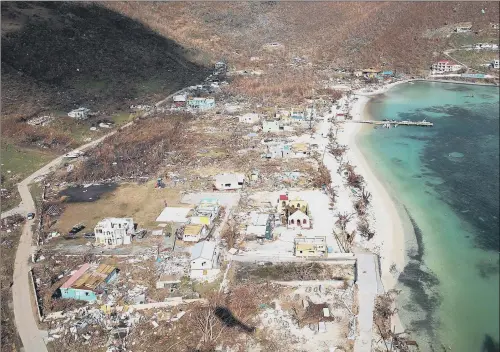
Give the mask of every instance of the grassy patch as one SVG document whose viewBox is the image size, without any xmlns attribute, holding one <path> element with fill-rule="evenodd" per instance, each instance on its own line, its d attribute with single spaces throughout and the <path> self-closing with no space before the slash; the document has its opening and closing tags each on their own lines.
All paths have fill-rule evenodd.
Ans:
<svg viewBox="0 0 500 352">
<path fill-rule="evenodd" d="M 12 144 L 4 139 L 1 144 L 2 176 L 2 188 L 7 189 L 10 193 L 9 198 L 2 198 L 2 211 L 8 210 L 18 205 L 21 199 L 17 191 L 16 184 L 56 157 L 56 154 L 52 152 L 19 147 Z"/>
<path fill-rule="evenodd" d="M 450 55 L 457 60 L 462 62 L 470 67 L 478 69 L 482 71 L 487 71 L 488 68 L 480 65 L 491 63 L 494 59 L 498 59 L 499 56 L 498 51 L 490 51 L 484 50 L 480 51 L 472 50 L 460 50 L 452 53 Z"/>
<path fill-rule="evenodd" d="M 29 190 L 35 202 L 36 207 L 39 208 L 40 204 L 41 206 L 41 202 L 43 191 L 43 185 L 42 185 L 39 183 L 33 183 L 29 185 Z"/>
<path fill-rule="evenodd" d="M 114 123 L 118 126 L 123 125 L 131 121 L 137 116 L 138 116 L 138 113 L 120 112 L 117 113 L 112 115 L 111 118 Z"/>
<path fill-rule="evenodd" d="M 135 222 L 141 227 L 156 228 L 156 224 L 155 220 L 164 207 L 165 200 L 169 206 L 180 205 L 180 195 L 178 189 L 158 189 L 154 188 L 154 182 L 150 182 L 142 185 L 128 184 L 120 186 L 114 191 L 107 194 L 95 202 L 69 203 L 65 206 L 65 210 L 54 227 L 60 231 L 67 231 L 75 224 L 80 223 L 84 224 L 87 228 L 93 228 L 97 222 L 101 220 L 105 217 L 133 217 Z"/>
</svg>

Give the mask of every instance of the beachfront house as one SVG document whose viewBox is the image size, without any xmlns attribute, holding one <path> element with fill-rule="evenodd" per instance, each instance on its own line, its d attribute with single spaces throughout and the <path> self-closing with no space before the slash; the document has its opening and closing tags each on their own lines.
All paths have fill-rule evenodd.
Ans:
<svg viewBox="0 0 500 352">
<path fill-rule="evenodd" d="M 186 242 L 197 242 L 203 239 L 205 239 L 208 233 L 206 225 L 202 224 L 189 224 L 184 227 L 183 237 L 182 235 L 182 240 Z"/>
<path fill-rule="evenodd" d="M 459 71 L 463 66 L 456 64 L 455 64 L 448 60 L 440 60 L 432 65 L 432 70 L 434 73 L 438 73 L 451 72 Z"/>
<path fill-rule="evenodd" d="M 191 259 L 190 264 L 191 274 L 191 278 L 198 278 L 206 276 L 211 276 L 212 273 L 219 268 L 219 259 L 220 253 L 217 247 L 215 242 L 201 241 L 194 245 L 191 250 Z"/>
<path fill-rule="evenodd" d="M 77 270 L 71 276 L 60 288 L 61 298 L 70 299 L 82 300 L 90 302 L 96 301 L 99 295 L 103 293 L 105 286 L 117 276 L 117 268 L 113 266 L 104 264 L 97 266 L 85 263 Z"/>
<path fill-rule="evenodd" d="M 78 120 L 85 120 L 89 117 L 90 109 L 82 107 L 79 108 L 74 110 L 73 110 L 68 113 L 68 116 Z"/>
<path fill-rule="evenodd" d="M 187 105 L 189 108 L 201 110 L 207 110 L 215 107 L 215 99 L 213 98 L 203 98 L 197 97 L 195 98 L 189 98 L 187 101 Z"/>
<path fill-rule="evenodd" d="M 213 185 L 215 190 L 234 190 L 243 188 L 245 178 L 244 174 L 238 173 L 225 173 L 223 174 L 219 174 L 215 176 L 215 181 Z"/>
<path fill-rule="evenodd" d="M 106 218 L 97 223 L 94 229 L 95 239 L 96 239 L 95 243 L 98 244 L 114 246 L 125 245 L 130 244 L 132 236 L 135 232 L 135 226 L 132 218 Z"/>
<path fill-rule="evenodd" d="M 294 255 L 297 257 L 321 257 L 326 255 L 327 253 L 326 237 L 322 236 L 314 237 L 303 237 L 299 236 L 294 239 Z"/>
<path fill-rule="evenodd" d="M 260 121 L 260 117 L 259 114 L 255 113 L 248 113 L 238 117 L 239 122 L 241 123 L 245 123 L 252 124 L 256 123 Z"/>
</svg>

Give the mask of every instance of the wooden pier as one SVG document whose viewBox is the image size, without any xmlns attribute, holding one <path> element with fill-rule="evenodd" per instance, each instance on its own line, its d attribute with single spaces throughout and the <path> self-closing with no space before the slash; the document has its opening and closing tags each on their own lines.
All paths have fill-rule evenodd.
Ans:
<svg viewBox="0 0 500 352">
<path fill-rule="evenodd" d="M 423 120 L 424 121 L 397 121 L 393 120 L 389 121 L 367 120 L 346 120 L 345 122 L 363 123 L 367 124 L 380 125 L 393 125 L 397 126 L 400 125 L 409 126 L 413 126 L 432 127 L 434 123 Z"/>
</svg>

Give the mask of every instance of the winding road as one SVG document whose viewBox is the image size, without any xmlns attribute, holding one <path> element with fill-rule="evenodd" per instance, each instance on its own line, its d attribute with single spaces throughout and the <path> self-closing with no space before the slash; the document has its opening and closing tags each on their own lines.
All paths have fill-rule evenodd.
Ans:
<svg viewBox="0 0 500 352">
<path fill-rule="evenodd" d="M 24 225 L 17 250 L 14 265 L 12 293 L 13 297 L 13 307 L 15 318 L 15 323 L 23 345 L 24 352 L 48 352 L 43 338 L 47 335 L 45 331 L 39 329 L 36 320 L 35 313 L 32 308 L 37 305 L 33 301 L 32 288 L 29 279 L 29 272 L 31 269 L 29 258 L 36 248 L 32 243 L 33 234 L 32 230 L 35 220 L 28 220 Z M 18 189 L 21 199 L 21 203 L 15 208 L 5 212 L 1 213 L 1 219 L 18 213 L 24 216 L 30 212 L 35 212 L 35 203 L 29 190 L 29 186 L 34 180 L 51 172 L 52 168 L 57 167 L 63 161 L 64 155 L 62 155 L 53 160 L 29 176 L 18 184 Z M 115 130 L 97 139 L 75 149 L 71 152 L 82 151 L 94 147 L 105 139 L 115 134 L 118 130 Z M 181 93 L 184 89 L 172 93 L 154 106 L 158 107 L 172 97 L 177 94 Z M 132 121 L 120 127 L 125 128 L 135 124 Z M 146 112 L 143 117 L 149 115 L 151 112 Z"/>
</svg>

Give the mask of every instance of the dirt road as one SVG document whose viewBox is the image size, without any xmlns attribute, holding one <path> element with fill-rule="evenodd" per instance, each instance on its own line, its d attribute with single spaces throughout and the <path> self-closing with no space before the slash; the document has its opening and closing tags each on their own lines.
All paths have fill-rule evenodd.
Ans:
<svg viewBox="0 0 500 352">
<path fill-rule="evenodd" d="M 25 222 L 17 251 L 14 265 L 13 284 L 13 307 L 16 326 L 23 344 L 24 352 L 48 352 L 43 338 L 47 334 L 38 328 L 32 307 L 35 306 L 32 296 L 28 273 L 30 269 L 29 258 L 34 249 L 32 246 L 32 227 L 34 220 Z M 18 184 L 18 190 L 21 197 L 21 202 L 19 206 L 1 214 L 1 219 L 19 212 L 23 216 L 30 212 L 35 212 L 35 203 L 29 191 L 29 185 L 38 177 L 48 174 L 52 168 L 56 167 L 62 162 L 64 155 L 58 157 L 29 176 Z M 76 148 L 72 152 L 85 150 L 95 146 L 105 139 L 116 133 L 116 130 L 98 139 Z M 163 102 L 183 90 L 170 94 Z M 133 125 L 133 121 L 121 126 L 124 128 Z M 149 113 L 142 115 L 146 117 Z"/>
</svg>

